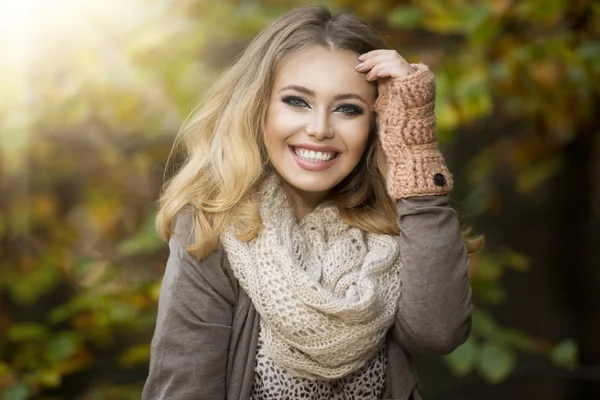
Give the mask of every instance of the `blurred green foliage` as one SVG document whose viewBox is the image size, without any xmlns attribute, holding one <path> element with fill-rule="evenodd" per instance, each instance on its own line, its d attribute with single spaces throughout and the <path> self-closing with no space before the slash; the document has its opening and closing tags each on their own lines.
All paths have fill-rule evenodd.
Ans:
<svg viewBox="0 0 600 400">
<path fill-rule="evenodd" d="M 178 127 L 225 64 L 231 62 L 251 37 L 271 19 L 306 1 L 264 1 L 138 0 L 123 3 L 113 0 L 100 3 L 66 23 L 37 27 L 21 58 L 0 58 L 0 252 L 0 393 L 4 399 L 59 398 L 114 399 L 138 399 L 144 377 L 133 374 L 147 364 L 162 270 L 167 252 L 155 235 L 152 223 L 165 160 Z M 476 215 L 497 212 L 501 206 L 494 177 L 501 170 L 509 171 L 515 192 L 527 196 L 562 168 L 564 148 L 589 120 L 600 89 L 600 21 L 600 5 L 593 1 L 539 0 L 369 1 L 356 4 L 350 0 L 322 1 L 334 11 L 350 10 L 375 24 L 407 60 L 425 62 L 435 71 L 438 84 L 436 111 L 441 144 L 449 144 L 459 129 L 467 129 L 486 117 L 516 133 L 488 138 L 490 145 L 466 163 L 467 211 Z M 483 252 L 472 259 L 471 280 L 477 307 L 473 314 L 473 337 L 445 360 L 458 377 L 476 371 L 492 383 L 506 379 L 518 362 L 518 351 L 540 354 L 560 366 L 573 369 L 578 358 L 575 342 L 551 343 L 499 325 L 487 309 L 502 302 L 507 295 L 500 281 L 507 270 L 525 272 L 530 264 L 526 256 L 510 250 Z M 64 386 L 72 376 L 82 376 L 86 384 Z M 102 379 L 109 372 L 124 379 Z"/>
</svg>

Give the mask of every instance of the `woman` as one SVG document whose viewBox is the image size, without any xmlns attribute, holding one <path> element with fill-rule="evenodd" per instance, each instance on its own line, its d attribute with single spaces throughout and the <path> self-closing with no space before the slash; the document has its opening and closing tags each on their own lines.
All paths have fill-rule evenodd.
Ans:
<svg viewBox="0 0 600 400">
<path fill-rule="evenodd" d="M 170 246 L 170 255 L 162 285 L 157 325 L 152 344 L 150 372 L 143 394 L 144 399 L 268 399 L 330 398 L 339 399 L 420 399 L 410 354 L 445 354 L 465 341 L 470 332 L 471 293 L 467 278 L 468 252 L 462 240 L 456 213 L 447 203 L 453 182 L 437 146 L 434 111 L 435 81 L 426 65 L 407 63 L 396 51 L 388 50 L 379 35 L 364 22 L 348 14 L 331 15 L 324 7 L 303 7 L 288 12 L 265 28 L 212 88 L 204 105 L 193 115 L 178 137 L 186 144 L 187 160 L 165 188 L 156 225 Z"/>
</svg>

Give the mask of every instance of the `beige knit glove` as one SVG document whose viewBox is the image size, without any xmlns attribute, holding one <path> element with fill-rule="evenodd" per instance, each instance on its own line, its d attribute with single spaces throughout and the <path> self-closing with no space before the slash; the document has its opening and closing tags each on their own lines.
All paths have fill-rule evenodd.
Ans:
<svg viewBox="0 0 600 400">
<path fill-rule="evenodd" d="M 425 64 L 411 64 L 415 72 L 404 77 L 391 79 L 385 84 L 374 106 L 378 122 L 378 131 L 387 163 L 387 193 L 394 199 L 416 196 L 441 195 L 450 192 L 453 186 L 452 177 L 438 148 L 435 115 L 435 79 L 433 74 Z"/>
</svg>

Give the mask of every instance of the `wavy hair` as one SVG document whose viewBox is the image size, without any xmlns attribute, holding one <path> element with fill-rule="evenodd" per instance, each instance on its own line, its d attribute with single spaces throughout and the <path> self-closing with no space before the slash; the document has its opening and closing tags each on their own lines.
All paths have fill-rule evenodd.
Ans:
<svg viewBox="0 0 600 400">
<path fill-rule="evenodd" d="M 220 77 L 206 94 L 202 106 L 195 111 L 184 124 L 175 141 L 174 148 L 183 147 L 184 160 L 180 169 L 165 185 L 160 200 L 156 223 L 159 234 L 166 240 L 170 239 L 172 222 L 176 215 L 188 206 L 192 206 L 194 243 L 187 250 L 201 260 L 217 248 L 219 237 L 226 224 L 232 223 L 240 240 L 250 240 L 256 236 L 262 224 L 258 210 L 257 188 L 264 177 L 272 168 L 269 163 L 263 138 L 264 126 L 271 89 L 278 66 L 284 58 L 315 46 L 352 51 L 359 54 L 387 47 L 377 31 L 360 19 L 348 13 L 332 14 L 323 6 L 307 6 L 294 9 L 273 21 L 254 38 L 235 62 Z M 385 188 L 386 165 L 374 122 L 362 159 L 354 170 L 333 189 L 329 199 L 338 207 L 342 218 L 350 225 L 369 232 L 395 235 L 399 234 L 396 209 Z"/>
</svg>

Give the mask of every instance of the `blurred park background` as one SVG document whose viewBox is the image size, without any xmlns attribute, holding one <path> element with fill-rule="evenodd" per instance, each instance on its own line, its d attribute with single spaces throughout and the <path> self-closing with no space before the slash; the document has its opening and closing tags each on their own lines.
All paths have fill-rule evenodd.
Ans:
<svg viewBox="0 0 600 400">
<path fill-rule="evenodd" d="M 153 231 L 153 218 L 169 152 L 179 127 L 210 84 L 265 24 L 282 13 L 307 1 L 243 0 L 0 0 L 0 400 L 44 399 L 139 399 L 146 373 L 161 278 L 168 251 Z M 600 2 L 589 0 L 332 0 L 320 2 L 335 11 L 350 10 L 380 28 L 389 45 L 411 62 L 426 62 L 437 75 L 437 112 L 440 143 L 457 180 L 452 199 L 464 222 L 486 236 L 487 248 L 472 259 L 470 277 L 476 302 L 472 337 L 450 356 L 417 358 L 425 399 L 600 399 L 600 113 Z"/>
</svg>

